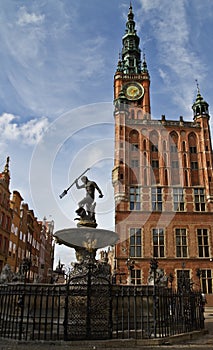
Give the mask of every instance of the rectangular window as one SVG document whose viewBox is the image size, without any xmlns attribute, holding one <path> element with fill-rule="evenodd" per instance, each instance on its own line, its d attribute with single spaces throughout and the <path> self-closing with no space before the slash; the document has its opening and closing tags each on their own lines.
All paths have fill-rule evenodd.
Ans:
<svg viewBox="0 0 213 350">
<path fill-rule="evenodd" d="M 4 244 L 3 251 L 5 254 L 9 248 L 9 242 L 7 238 L 5 236 L 4 240 Z"/>
<path fill-rule="evenodd" d="M 177 286 L 179 290 L 184 290 L 185 288 L 189 288 L 190 286 L 190 270 L 186 270 L 185 269 L 181 270 L 177 270 Z"/>
<path fill-rule="evenodd" d="M 11 241 L 9 241 L 9 251 L 12 251 L 13 246 L 13 242 Z"/>
<path fill-rule="evenodd" d="M 205 211 L 205 196 L 204 189 L 200 188 L 195 188 L 194 191 L 195 210 L 198 211 Z"/>
<path fill-rule="evenodd" d="M 177 153 L 177 146 L 175 145 L 171 145 L 170 148 L 171 153 Z"/>
<path fill-rule="evenodd" d="M 208 234 L 208 230 L 206 229 L 199 229 L 197 230 L 198 248 L 198 253 L 199 257 L 209 257 L 209 249 Z"/>
<path fill-rule="evenodd" d="M 152 206 L 152 210 L 155 211 L 162 211 L 162 189 L 158 187 L 156 188 L 152 188 L 151 190 Z"/>
<path fill-rule="evenodd" d="M 156 228 L 154 229 L 153 230 L 153 257 L 156 258 L 164 257 L 164 231 L 161 227 L 160 229 Z"/>
<path fill-rule="evenodd" d="M 132 159 L 131 162 L 131 168 L 139 167 L 139 160 L 137 159 Z"/>
<path fill-rule="evenodd" d="M 190 148 L 189 146 L 190 153 L 197 153 L 197 151 L 196 146 L 191 146 Z"/>
<path fill-rule="evenodd" d="M 159 161 L 157 160 L 153 160 L 152 163 L 152 168 L 159 168 Z"/>
<path fill-rule="evenodd" d="M 179 258 L 186 257 L 187 257 L 187 242 L 186 229 L 182 228 L 178 228 L 176 229 L 175 229 L 176 247 L 176 257 L 181 257 Z"/>
<path fill-rule="evenodd" d="M 201 289 L 204 294 L 212 294 L 213 289 L 212 286 L 212 271 L 210 270 L 201 270 L 201 275 L 200 279 L 201 285 Z"/>
<path fill-rule="evenodd" d="M 130 257 L 141 257 L 142 255 L 142 244 L 141 229 L 139 228 L 131 228 L 130 231 Z"/>
<path fill-rule="evenodd" d="M 130 210 L 140 210 L 141 208 L 141 191 L 140 187 L 130 187 Z"/>
<path fill-rule="evenodd" d="M 197 170 L 198 168 L 198 162 L 194 161 L 192 161 L 191 164 L 191 169 L 193 170 Z"/>
<path fill-rule="evenodd" d="M 153 145 L 152 143 L 151 147 L 151 151 L 154 152 L 158 152 L 158 145 Z"/>
<path fill-rule="evenodd" d="M 138 143 L 132 143 L 131 146 L 131 151 L 138 151 L 139 147 Z"/>
<path fill-rule="evenodd" d="M 184 209 L 184 197 L 183 188 L 173 188 L 173 201 L 174 211 L 184 211 L 185 207 Z"/>
<path fill-rule="evenodd" d="M 132 271 L 131 269 L 131 283 L 135 285 L 140 285 L 141 283 L 141 270 L 137 269 L 133 269 Z"/>
<path fill-rule="evenodd" d="M 179 164 L 178 161 L 172 161 L 172 168 L 177 169 L 179 168 Z"/>
<path fill-rule="evenodd" d="M 13 243 L 13 254 L 17 253 L 16 252 L 16 245 L 17 244 Z"/>
</svg>

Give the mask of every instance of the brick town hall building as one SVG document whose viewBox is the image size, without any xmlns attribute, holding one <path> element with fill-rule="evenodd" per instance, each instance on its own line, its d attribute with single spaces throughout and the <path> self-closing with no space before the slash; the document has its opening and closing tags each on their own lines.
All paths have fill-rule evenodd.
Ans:
<svg viewBox="0 0 213 350">
<path fill-rule="evenodd" d="M 181 277 L 193 284 L 194 289 L 201 289 L 206 295 L 209 305 L 213 305 L 212 283 L 213 274 L 213 161 L 209 121 L 210 117 L 207 103 L 203 98 L 198 88 L 196 100 L 192 107 L 193 121 L 185 121 L 182 116 L 176 121 L 168 120 L 163 114 L 160 120 L 152 119 L 150 101 L 150 78 L 145 58 L 141 61 L 140 41 L 135 29 L 134 15 L 130 4 L 125 34 L 122 39 L 122 52 L 114 78 L 115 155 L 113 173 L 113 181 L 115 201 L 115 217 L 116 231 L 119 235 L 120 239 L 114 250 L 114 273 L 117 283 L 147 284 L 151 259 L 156 258 L 160 269 L 168 276 L 173 287 L 178 287 Z"/>
</svg>

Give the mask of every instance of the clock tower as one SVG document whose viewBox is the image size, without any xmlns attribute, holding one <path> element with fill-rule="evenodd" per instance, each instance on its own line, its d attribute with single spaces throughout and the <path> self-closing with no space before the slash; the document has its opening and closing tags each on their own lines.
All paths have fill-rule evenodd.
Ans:
<svg viewBox="0 0 213 350">
<path fill-rule="evenodd" d="M 130 129 L 134 128 L 135 124 L 151 120 L 150 95 L 150 78 L 145 57 L 145 54 L 141 63 L 141 51 L 139 46 L 140 40 L 136 31 L 133 11 L 131 3 L 130 4 L 125 33 L 122 39 L 122 52 L 119 58 L 116 71 L 114 77 L 114 97 L 115 137 L 115 161 L 113 171 L 113 182 L 115 193 L 115 199 L 117 206 L 122 201 L 127 202 L 127 184 L 137 182 L 138 172 L 136 171 L 130 172 L 131 163 L 137 163 L 138 152 L 138 135 L 134 132 L 130 133 Z M 129 146 L 135 152 L 136 158 L 130 160 Z"/>
<path fill-rule="evenodd" d="M 142 64 L 141 62 L 141 51 L 139 47 L 140 39 L 136 33 L 134 17 L 132 9 L 132 5 L 130 5 L 126 27 L 125 34 L 122 39 L 122 44 L 123 44 L 121 57 L 119 59 L 116 72 L 114 78 L 114 93 L 115 113 L 119 112 L 121 106 L 127 105 L 130 113 L 134 119 L 150 119 L 150 79 L 144 54 Z"/>
</svg>

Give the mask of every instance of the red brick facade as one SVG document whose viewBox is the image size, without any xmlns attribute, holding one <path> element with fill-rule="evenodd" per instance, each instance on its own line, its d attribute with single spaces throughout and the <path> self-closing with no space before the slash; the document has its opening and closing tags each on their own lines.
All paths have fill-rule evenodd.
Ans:
<svg viewBox="0 0 213 350">
<path fill-rule="evenodd" d="M 146 284 L 149 274 L 150 260 L 155 257 L 158 262 L 158 267 L 163 270 L 165 275 L 174 277 L 171 283 L 174 287 L 178 286 L 180 275 L 184 275 L 193 285 L 194 289 L 202 288 L 203 292 L 207 295 L 208 305 L 213 305 L 213 260 L 213 164 L 208 105 L 202 97 L 198 88 L 196 101 L 193 105 L 192 121 L 185 121 L 182 116 L 176 121 L 167 119 L 163 114 L 160 120 L 152 119 L 150 101 L 150 80 L 145 57 L 140 68 L 140 58 L 139 39 L 136 35 L 134 17 L 131 6 L 128 16 L 126 33 L 123 38 L 123 48 L 114 79 L 115 155 L 113 173 L 113 182 L 116 208 L 115 213 L 115 225 L 121 241 L 115 246 L 114 269 L 117 283 L 127 283 Z M 201 271 L 200 278 L 197 271 Z"/>
</svg>

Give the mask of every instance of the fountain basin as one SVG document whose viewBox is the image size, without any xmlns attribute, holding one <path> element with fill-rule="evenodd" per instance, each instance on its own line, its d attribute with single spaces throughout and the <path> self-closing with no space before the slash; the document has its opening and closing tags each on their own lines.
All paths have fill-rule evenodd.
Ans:
<svg viewBox="0 0 213 350">
<path fill-rule="evenodd" d="M 87 248 L 89 246 L 94 249 L 103 248 L 107 246 L 113 245 L 117 242 L 119 238 L 117 234 L 113 231 L 102 229 L 93 228 L 85 227 L 78 227 L 74 228 L 66 228 L 55 232 L 54 236 L 56 239 L 57 243 L 65 245 L 72 248 L 80 247 Z"/>
</svg>

